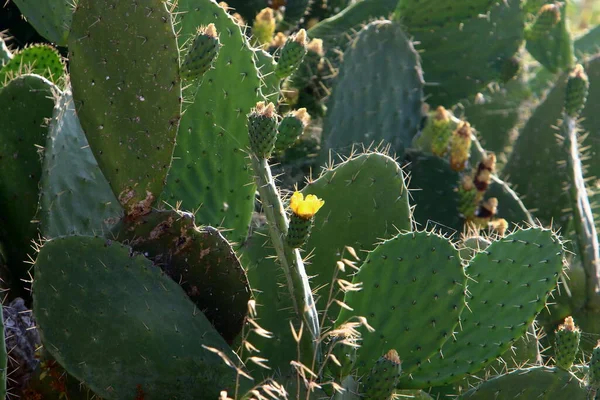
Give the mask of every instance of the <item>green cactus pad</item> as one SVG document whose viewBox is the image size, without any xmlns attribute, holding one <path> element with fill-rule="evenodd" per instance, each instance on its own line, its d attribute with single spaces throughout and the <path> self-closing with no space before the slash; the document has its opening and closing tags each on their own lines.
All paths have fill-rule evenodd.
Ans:
<svg viewBox="0 0 600 400">
<path fill-rule="evenodd" d="M 49 135 L 46 142 L 42 176 L 41 181 L 40 214 L 42 235 L 47 238 L 71 234 L 91 235 L 103 233 L 119 220 L 124 212 L 100 169 L 91 151 L 76 114 L 71 92 L 63 92 L 55 109 L 49 128 Z"/>
<path fill-rule="evenodd" d="M 427 72 L 425 78 L 428 84 L 425 91 L 429 103 L 449 107 L 461 100 L 480 91 L 491 81 L 509 78 L 504 72 L 506 65 L 510 65 L 514 62 L 513 57 L 518 50 L 523 40 L 524 22 L 525 14 L 521 8 L 521 1 L 515 0 L 499 1 L 475 0 L 470 3 L 491 4 L 488 8 L 477 6 L 477 10 L 464 9 L 471 16 L 441 26 L 435 23 L 437 17 L 424 13 L 421 19 L 414 19 L 414 23 L 403 22 L 407 32 L 420 44 L 415 47 L 421 52 L 423 70 Z M 438 2 L 434 0 L 427 1 L 441 8 L 446 7 L 455 8 L 455 3 Z M 410 5 L 419 7 L 421 2 L 409 0 Z M 433 18 L 433 22 L 424 21 L 429 17 Z M 487 15 L 484 19 L 479 13 Z M 439 14 L 442 19 L 446 14 Z"/>
<path fill-rule="evenodd" d="M 556 79 L 556 85 L 547 95 L 545 99 L 535 110 L 520 132 L 519 136 L 513 146 L 513 150 L 502 172 L 503 179 L 509 182 L 513 188 L 519 192 L 524 203 L 529 209 L 535 208 L 534 216 L 544 224 L 548 224 L 552 221 L 556 227 L 566 227 L 568 220 L 568 215 L 565 211 L 568 207 L 569 198 L 561 183 L 566 181 L 566 174 L 564 168 L 558 168 L 559 161 L 564 160 L 565 155 L 556 138 L 558 122 L 561 117 L 565 101 L 566 83 L 566 76 Z"/>
<path fill-rule="evenodd" d="M 366 376 L 363 383 L 365 388 L 363 396 L 368 400 L 388 400 L 393 394 L 402 370 L 401 361 L 395 349 L 390 351 L 378 359 L 368 376 Z"/>
<path fill-rule="evenodd" d="M 324 47 L 328 52 L 328 56 L 335 54 L 333 50 L 345 51 L 352 38 L 347 32 L 360 31 L 362 27 L 372 21 L 380 18 L 389 16 L 394 10 L 399 0 L 363 0 L 358 2 L 354 2 L 339 13 L 331 17 L 320 22 L 307 31 L 310 38 L 321 38 L 324 42 Z"/>
<path fill-rule="evenodd" d="M 73 19 L 69 43 L 70 72 L 76 110 L 93 153 L 116 196 L 129 214 L 136 215 L 147 212 L 162 190 L 171 159 L 180 117 L 181 94 L 179 73 L 178 50 L 170 14 L 163 0 L 124 1 L 114 2 L 107 0 L 79 0 Z"/>
<path fill-rule="evenodd" d="M 35 262 L 36 278 L 33 285 L 34 311 L 44 347 L 75 377 L 89 385 L 95 393 L 106 399 L 119 399 L 134 398 L 139 387 L 146 393 L 145 399 L 180 399 L 217 398 L 221 389 L 232 391 L 235 384 L 235 371 L 226 365 L 220 356 L 202 347 L 206 346 L 219 350 L 236 364 L 236 357 L 203 314 L 186 296 L 182 289 L 143 256 L 134 254 L 131 248 L 102 238 L 79 236 L 52 239 L 43 246 Z"/>
<path fill-rule="evenodd" d="M 484 148 L 499 155 L 506 151 L 506 147 L 511 145 L 514 139 L 513 131 L 529 110 L 524 103 L 530 99 L 531 93 L 522 74 L 504 84 L 494 85 L 481 91 L 483 102 L 478 102 L 473 99 L 460 102 L 464 107 L 464 118 L 469 121 L 476 131 Z"/>
<path fill-rule="evenodd" d="M 536 19 L 528 29 L 526 33 L 527 42 L 526 47 L 529 53 L 541 64 L 550 71 L 555 73 L 565 69 L 571 67 L 573 63 L 573 44 L 570 33 L 567 27 L 567 2 L 557 3 L 556 7 L 554 1 L 546 1 L 546 6 L 551 6 L 559 8 L 560 16 L 560 20 L 552 26 L 549 26 L 548 19 L 555 17 L 552 11 L 542 13 L 537 15 Z"/>
<path fill-rule="evenodd" d="M 7 83 L 12 79 L 23 74 L 37 74 L 47 79 L 56 84 L 65 76 L 65 67 L 62 62 L 60 54 L 51 46 L 43 44 L 39 44 L 25 48 L 13 54 L 12 58 L 0 69 L 0 87 Z"/>
<path fill-rule="evenodd" d="M 413 27 L 419 27 L 426 26 L 433 27 L 442 27 L 446 25 L 460 23 L 465 21 L 480 14 L 484 14 L 497 2 L 494 0 L 465 0 L 456 2 L 451 4 L 434 0 L 399 0 L 395 17 L 408 26 Z"/>
<path fill-rule="evenodd" d="M 51 42 L 59 46 L 66 46 L 69 33 L 71 26 L 72 15 L 76 3 L 71 0 L 15 0 L 14 2 L 30 24 L 43 36 Z"/>
<path fill-rule="evenodd" d="M 409 376 L 403 377 L 399 387 L 423 388 L 451 383 L 480 370 L 506 351 L 519 338 L 524 334 L 538 313 L 545 307 L 546 299 L 555 286 L 563 267 L 563 249 L 559 238 L 550 231 L 539 228 L 531 228 L 524 230 L 519 230 L 495 242 L 474 257 L 466 269 L 469 278 L 467 290 L 467 306 L 461 315 L 461 330 L 445 343 L 438 354 L 423 364 Z M 506 297 L 507 290 L 512 294 Z"/>
<path fill-rule="evenodd" d="M 52 116 L 54 105 L 51 82 L 36 75 L 25 75 L 11 81 L 7 86 L 0 90 L 0 172 L 0 224 L 3 228 L 1 241 L 5 246 L 7 260 L 11 268 L 16 282 L 22 278 L 26 279 L 29 266 L 24 263 L 33 252 L 30 241 L 38 238 L 37 225 L 31 222 L 35 219 L 38 205 L 38 187 L 42 172 L 42 166 L 38 149 L 44 146 L 46 142 L 47 127 L 44 122 Z"/>
<path fill-rule="evenodd" d="M 284 26 L 292 27 L 299 23 L 309 10 L 311 5 L 314 3 L 314 0 L 286 0 L 285 4 L 284 21 L 283 20 Z"/>
<path fill-rule="evenodd" d="M 562 399 L 577 400 L 587 400 L 587 390 L 583 387 L 583 383 L 574 375 L 558 368 L 544 367 L 533 367 L 524 369 L 517 369 L 507 374 L 501 375 L 484 382 L 458 397 L 459 400 L 473 399 L 488 400 L 513 400 L 518 398 L 527 399 L 554 400 Z"/>
<path fill-rule="evenodd" d="M 250 294 L 246 276 L 235 254 L 228 243 L 217 230 L 211 227 L 195 227 L 193 214 L 170 211 L 154 211 L 133 222 L 124 222 L 114 228 L 112 237 L 129 245 L 136 251 L 144 254 L 164 271 L 169 276 L 182 287 L 188 296 L 205 315 L 219 333 L 228 341 L 232 341 L 241 329 Z"/>
<path fill-rule="evenodd" d="M 342 309 L 336 320 L 336 328 L 355 316 L 364 316 L 375 331 L 370 333 L 363 329 L 361 346 L 357 351 L 356 366 L 359 374 L 368 373 L 370 368 L 385 351 L 395 349 L 402 358 L 404 373 L 409 375 L 434 355 L 446 340 L 451 339 L 464 305 L 466 279 L 458 252 L 446 239 L 429 232 L 418 232 L 398 235 L 384 242 L 371 252 L 353 279 L 353 283 L 362 283 L 362 290 L 347 292 L 343 300 L 352 310 Z"/>
<path fill-rule="evenodd" d="M 403 171 L 391 157 L 377 153 L 371 153 L 358 156 L 327 170 L 317 179 L 308 184 L 302 191 L 305 196 L 312 194 L 325 201 L 325 205 L 315 216 L 310 238 L 304 248 L 308 254 L 312 255 L 307 265 L 308 274 L 312 277 L 310 285 L 314 288 L 324 287 L 317 302 L 317 308 L 322 311 L 326 303 L 329 291 L 336 267 L 345 246 L 351 246 L 358 252 L 372 250 L 380 240 L 390 238 L 398 232 L 411 230 L 411 216 L 407 190 L 405 184 Z M 352 272 L 349 267 L 339 278 L 350 280 Z M 336 318 L 337 311 L 329 317 Z"/>
<path fill-rule="evenodd" d="M 393 151 L 400 155 L 409 147 L 413 137 L 417 132 L 421 119 L 423 81 L 418 56 L 411 42 L 398 25 L 387 21 L 376 21 L 366 26 L 360 33 L 352 47 L 347 50 L 328 105 L 328 111 L 323 130 L 323 156 L 325 160 L 330 149 L 348 154 L 353 143 L 363 143 L 367 145 L 384 141 L 390 144 Z"/>
<path fill-rule="evenodd" d="M 596 346 L 593 350 L 591 359 L 589 363 L 588 383 L 588 387 L 596 391 L 600 390 L 600 345 L 596 345 Z"/>
<path fill-rule="evenodd" d="M 173 206 L 180 200 L 182 209 L 194 212 L 197 220 L 209 225 L 223 227 L 231 230 L 226 236 L 232 241 L 242 241 L 246 237 L 253 209 L 256 189 L 248 166 L 247 153 L 249 142 L 246 116 L 261 98 L 260 91 L 261 84 L 253 58 L 254 52 L 247 46 L 245 38 L 236 22 L 225 11 L 212 0 L 180 0 L 178 4 L 179 32 L 178 40 L 182 42 L 194 35 L 198 26 L 214 23 L 220 35 L 221 47 L 213 68 L 205 74 L 197 90 L 190 88 L 184 92 L 184 98 L 195 94 L 195 102 L 188 106 L 182 118 L 173 160 L 162 199 Z"/>
<path fill-rule="evenodd" d="M 574 41 L 574 46 L 575 54 L 579 59 L 583 59 L 591 55 L 597 54 L 600 49 L 600 25 L 598 25 L 585 32 Z"/>
<path fill-rule="evenodd" d="M 307 53 L 306 44 L 306 36 L 303 30 L 301 33 L 289 37 L 282 49 L 275 69 L 275 73 L 279 79 L 284 79 L 291 75 L 299 67 Z"/>
<path fill-rule="evenodd" d="M 410 151 L 404 159 L 404 167 L 410 178 L 409 188 L 411 192 L 411 198 L 416 206 L 413 215 L 415 222 L 425 229 L 430 229 L 434 226 L 446 233 L 462 232 L 463 222 L 459 214 L 460 198 L 457 188 L 460 180 L 459 174 L 451 169 L 447 160 L 425 153 Z"/>
<path fill-rule="evenodd" d="M 220 46 L 219 38 L 217 32 L 212 28 L 209 32 L 206 28 L 204 31 L 199 30 L 189 46 L 188 50 L 181 67 L 181 77 L 184 79 L 196 79 L 202 77 L 212 66 L 219 52 Z"/>
</svg>

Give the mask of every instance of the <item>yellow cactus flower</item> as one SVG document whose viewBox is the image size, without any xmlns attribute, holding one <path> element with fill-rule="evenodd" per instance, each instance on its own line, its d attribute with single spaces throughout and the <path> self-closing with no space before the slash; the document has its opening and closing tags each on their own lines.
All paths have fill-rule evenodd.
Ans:
<svg viewBox="0 0 600 400">
<path fill-rule="evenodd" d="M 291 196 L 290 207 L 294 214 L 304 219 L 309 219 L 315 215 L 318 211 L 324 204 L 324 200 L 320 199 L 316 196 L 311 194 L 307 195 L 305 199 L 303 194 L 297 191 Z"/>
</svg>

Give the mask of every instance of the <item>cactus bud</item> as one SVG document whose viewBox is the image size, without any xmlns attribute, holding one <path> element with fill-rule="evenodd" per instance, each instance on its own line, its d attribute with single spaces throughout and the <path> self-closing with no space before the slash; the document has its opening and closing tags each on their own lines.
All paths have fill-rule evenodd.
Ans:
<svg viewBox="0 0 600 400">
<path fill-rule="evenodd" d="M 538 40 L 548 35 L 553 28 L 560 22 L 561 16 L 560 5 L 556 3 L 552 4 L 547 4 L 541 7 L 534 22 L 531 27 L 526 31 L 526 40 Z"/>
<path fill-rule="evenodd" d="M 431 149 L 433 154 L 440 156 L 444 156 L 446 154 L 448 147 L 448 143 L 452 135 L 452 129 L 450 123 L 450 114 L 443 106 L 439 106 L 436 110 L 433 117 L 432 122 L 433 135 Z"/>
<path fill-rule="evenodd" d="M 493 218 L 497 213 L 498 202 L 497 198 L 490 198 L 483 202 L 479 208 L 476 215 L 478 218 L 489 219 Z"/>
<path fill-rule="evenodd" d="M 500 218 L 489 222 L 488 226 L 490 230 L 490 231 L 494 233 L 500 237 L 504 236 L 508 228 L 508 223 L 504 218 Z"/>
<path fill-rule="evenodd" d="M 273 103 L 266 104 L 263 102 L 258 102 L 255 109 L 248 115 L 248 127 L 251 150 L 256 157 L 260 158 L 269 159 L 273 150 L 277 134 L 277 120 Z"/>
<path fill-rule="evenodd" d="M 278 32 L 274 37 L 270 44 L 271 47 L 277 49 L 277 48 L 281 48 L 286 43 L 287 37 L 283 32 Z"/>
<path fill-rule="evenodd" d="M 560 325 L 558 329 L 555 333 L 556 352 L 555 353 L 557 366 L 566 370 L 569 370 L 572 366 L 575 360 L 576 355 L 578 351 L 581 334 L 579 328 L 575 326 L 573 318 L 570 316 L 565 319 L 564 324 Z"/>
<path fill-rule="evenodd" d="M 307 50 L 309 53 L 313 53 L 321 57 L 325 56 L 324 55 L 323 44 L 323 40 L 321 39 L 315 38 L 310 41 L 307 46 Z"/>
<path fill-rule="evenodd" d="M 475 175 L 474 184 L 478 191 L 485 192 L 489 186 L 491 182 L 491 178 L 492 174 L 495 170 L 496 164 L 496 157 L 494 153 L 490 153 L 479 163 Z"/>
<path fill-rule="evenodd" d="M 283 47 L 275 69 L 275 74 L 279 79 L 283 79 L 289 76 L 299 67 L 307 53 L 307 38 L 305 29 L 301 29 L 298 33 L 288 38 L 288 39 Z"/>
<path fill-rule="evenodd" d="M 461 184 L 458 190 L 459 196 L 459 211 L 465 219 L 469 219 L 473 217 L 475 213 L 477 206 L 477 198 L 476 200 L 477 192 L 473 180 L 469 175 L 463 176 Z"/>
<path fill-rule="evenodd" d="M 302 247 L 308 238 L 312 229 L 313 219 L 314 216 L 324 204 L 324 201 L 313 195 L 307 195 L 305 199 L 303 194 L 296 191 L 293 195 L 290 201 L 290 207 L 292 211 L 289 224 L 287 238 L 287 242 L 290 247 L 295 248 Z"/>
<path fill-rule="evenodd" d="M 589 85 L 589 81 L 582 65 L 578 64 L 573 69 L 569 75 L 566 91 L 565 107 L 565 111 L 567 115 L 573 118 L 577 118 L 582 109 L 584 108 L 588 93 Z"/>
<path fill-rule="evenodd" d="M 215 25 L 211 23 L 208 26 L 199 28 L 188 50 L 181 67 L 181 77 L 184 79 L 196 79 L 200 77 L 209 70 L 217 57 L 221 46 Z"/>
<path fill-rule="evenodd" d="M 392 349 L 378 360 L 371 370 L 370 374 L 366 379 L 364 383 L 365 388 L 364 393 L 364 397 L 367 399 L 389 399 L 392 395 L 399 380 L 402 368 L 401 367 L 401 361 L 396 350 Z"/>
<path fill-rule="evenodd" d="M 267 46 L 272 41 L 276 26 L 276 22 L 274 12 L 271 8 L 263 8 L 257 15 L 252 28 L 252 36 L 254 40 L 254 44 L 263 47 Z"/>
<path fill-rule="evenodd" d="M 276 150 L 283 151 L 288 148 L 291 147 L 301 134 L 310 121 L 310 116 L 307 112 L 305 107 L 288 113 L 282 120 L 278 128 L 278 132 L 276 144 Z"/>
<path fill-rule="evenodd" d="M 450 164 L 452 169 L 456 171 L 461 171 L 465 169 L 470 155 L 471 141 L 471 128 L 469 123 L 465 121 L 461 121 L 456 129 L 452 134 L 450 142 Z"/>
</svg>

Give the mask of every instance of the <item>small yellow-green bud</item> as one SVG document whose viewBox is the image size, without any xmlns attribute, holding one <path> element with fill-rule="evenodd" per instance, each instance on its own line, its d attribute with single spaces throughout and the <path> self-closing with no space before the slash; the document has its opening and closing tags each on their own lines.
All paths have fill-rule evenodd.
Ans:
<svg viewBox="0 0 600 400">
<path fill-rule="evenodd" d="M 252 32 L 252 36 L 256 45 L 262 47 L 266 47 L 271 43 L 276 27 L 276 22 L 273 9 L 269 8 L 265 8 L 258 13 L 254 22 Z"/>
<path fill-rule="evenodd" d="M 452 134 L 450 141 L 450 165 L 453 170 L 457 171 L 461 171 L 465 169 L 470 155 L 471 141 L 471 137 L 472 131 L 469 123 L 465 121 L 461 121 L 456 129 Z"/>
</svg>

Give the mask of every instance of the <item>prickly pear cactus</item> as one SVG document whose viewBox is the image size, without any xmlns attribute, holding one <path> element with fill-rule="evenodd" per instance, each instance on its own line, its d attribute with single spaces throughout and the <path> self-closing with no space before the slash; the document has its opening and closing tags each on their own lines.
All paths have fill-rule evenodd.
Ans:
<svg viewBox="0 0 600 400">
<path fill-rule="evenodd" d="M 72 375 L 89 385 L 96 393 L 106 399 L 134 398 L 139 388 L 146 394 L 145 400 L 171 398 L 190 399 L 206 397 L 217 398 L 220 390 L 232 389 L 235 384 L 235 370 L 226 365 L 221 358 L 208 348 L 219 350 L 236 364 L 236 357 L 200 310 L 196 308 L 177 284 L 166 276 L 146 258 L 133 252 L 131 248 L 99 237 L 73 236 L 54 239 L 45 244 L 38 255 L 35 265 L 36 278 L 33 285 L 34 301 L 33 307 L 43 343 L 60 364 L 66 367 Z"/>
<path fill-rule="evenodd" d="M 371 252 L 354 277 L 353 283 L 362 285 L 362 290 L 345 293 L 344 302 L 350 307 L 341 309 L 336 321 L 337 328 L 355 316 L 363 316 L 374 329 L 373 333 L 364 332 L 360 346 L 357 350 L 356 368 L 361 375 L 367 373 L 380 356 L 389 349 L 395 349 L 402 357 L 404 374 L 409 376 L 435 354 L 445 341 L 451 338 L 464 305 L 466 279 L 458 252 L 446 239 L 430 232 L 417 232 L 398 235 L 382 243 Z"/>
<path fill-rule="evenodd" d="M 556 286 L 558 278 L 563 269 L 563 248 L 559 238 L 552 231 L 539 228 L 530 228 L 525 230 L 518 230 L 500 240 L 493 243 L 474 257 L 465 271 L 469 278 L 468 285 L 467 307 L 461 315 L 461 330 L 444 343 L 439 354 L 424 362 L 409 376 L 404 376 L 400 384 L 404 387 L 423 388 L 451 383 L 469 374 L 480 370 L 509 348 L 514 341 L 523 335 L 535 317 L 545 307 L 545 299 Z M 511 297 L 505 295 L 507 290 L 511 290 Z"/>
<path fill-rule="evenodd" d="M 91 148 L 115 195 L 129 214 L 142 214 L 149 210 L 162 191 L 174 148 L 181 110 L 181 93 L 177 44 L 170 14 L 162 0 L 124 1 L 116 3 L 106 0 L 80 0 L 73 15 L 72 28 L 68 43 L 73 96 L 77 112 Z"/>
<path fill-rule="evenodd" d="M 247 151 L 249 144 L 246 116 L 259 100 L 263 100 L 261 93 L 261 82 L 254 60 L 254 52 L 248 47 L 244 36 L 234 19 L 222 8 L 211 0 L 183 0 L 178 2 L 179 44 L 194 36 L 198 26 L 214 23 L 222 46 L 211 70 L 207 71 L 198 87 L 189 87 L 183 92 L 184 98 L 193 98 L 194 102 L 186 106 L 181 122 L 172 164 L 161 200 L 174 206 L 180 201 L 182 209 L 193 211 L 197 219 L 204 223 L 229 229 L 228 238 L 233 241 L 242 242 L 246 237 L 254 205 L 255 186 L 248 166 Z"/>
<path fill-rule="evenodd" d="M 418 129 L 421 119 L 423 78 L 418 55 L 411 42 L 398 24 L 387 21 L 376 21 L 364 27 L 355 42 L 344 55 L 344 60 L 334 87 L 323 129 L 323 152 L 322 159 L 327 160 L 329 149 L 349 154 L 353 143 L 363 143 L 367 146 L 374 141 L 378 144 L 382 140 L 391 145 L 392 150 L 401 156 L 405 148 L 409 146 Z"/>
<path fill-rule="evenodd" d="M 24 74 L 36 74 L 45 78 L 58 85 L 62 85 L 62 80 L 65 74 L 65 67 L 59 53 L 52 47 L 48 45 L 34 45 L 23 49 L 13 54 L 11 58 L 0 69 L 0 87 L 6 84 L 12 79 Z"/>
<path fill-rule="evenodd" d="M 58 100 L 49 127 L 48 136 L 45 147 L 43 167 L 41 180 L 40 209 L 41 230 L 44 236 L 48 238 L 71 234 L 102 234 L 108 231 L 119 219 L 123 215 L 123 211 L 110 186 L 100 169 L 93 155 L 79 121 L 71 93 L 67 91 L 62 94 Z"/>
</svg>

